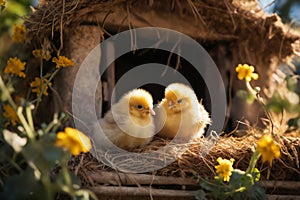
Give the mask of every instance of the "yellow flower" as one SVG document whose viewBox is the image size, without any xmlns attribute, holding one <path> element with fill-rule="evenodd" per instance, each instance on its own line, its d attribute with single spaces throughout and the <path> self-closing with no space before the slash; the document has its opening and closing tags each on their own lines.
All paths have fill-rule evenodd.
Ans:
<svg viewBox="0 0 300 200">
<path fill-rule="evenodd" d="M 16 126 L 17 123 L 20 122 L 20 121 L 15 110 L 9 105 L 4 105 L 3 108 L 4 111 L 3 114 L 4 117 L 10 121 L 5 124 L 6 128 L 10 123 L 12 126 Z"/>
<path fill-rule="evenodd" d="M 12 38 L 14 42 L 20 43 L 24 41 L 26 36 L 26 27 L 23 25 L 15 25 L 13 29 L 13 34 Z"/>
<path fill-rule="evenodd" d="M 5 6 L 6 2 L 5 0 L 0 0 L 0 6 Z"/>
<path fill-rule="evenodd" d="M 73 66 L 74 66 L 74 62 L 66 57 L 64 56 L 59 56 L 58 58 L 54 57 L 52 60 L 52 62 L 56 63 L 56 68 L 64 67 Z"/>
<path fill-rule="evenodd" d="M 279 158 L 280 156 L 280 150 L 279 145 L 275 143 L 273 137 L 270 135 L 264 135 L 257 143 L 257 150 L 261 153 L 262 157 L 262 161 L 264 162 L 268 161 L 270 164 L 271 165 L 274 158 Z"/>
<path fill-rule="evenodd" d="M 56 146 L 64 148 L 69 150 L 75 156 L 80 154 L 81 152 L 86 153 L 91 149 L 91 142 L 89 138 L 83 133 L 76 129 L 70 127 L 66 127 L 64 131 L 65 132 L 58 132 L 57 134 L 57 138 L 55 144 Z"/>
<path fill-rule="evenodd" d="M 238 79 L 242 80 L 244 79 L 248 82 L 252 81 L 250 80 L 252 79 L 257 80 L 259 76 L 258 75 L 257 73 L 254 73 L 254 69 L 255 70 L 253 66 L 250 66 L 246 64 L 239 64 L 236 68 L 236 72 L 238 73 L 237 75 Z"/>
<path fill-rule="evenodd" d="M 21 77 L 25 78 L 26 74 L 22 71 L 26 69 L 25 68 L 26 62 L 23 62 L 19 59 L 15 57 L 16 58 L 10 58 L 8 59 L 6 68 L 4 69 L 4 73 L 7 74 L 9 73 L 17 75 L 20 77 Z"/>
<path fill-rule="evenodd" d="M 39 58 L 43 58 L 43 59 L 48 61 L 51 57 L 50 52 L 51 51 L 46 50 L 48 51 L 44 51 L 41 49 L 36 49 L 32 51 L 32 53 L 35 57 Z"/>
<path fill-rule="evenodd" d="M 46 96 L 48 96 L 48 91 L 47 93 L 48 87 L 48 85 L 50 86 L 53 84 L 50 82 L 47 81 L 49 80 L 42 79 L 42 82 L 40 78 L 36 77 L 34 81 L 30 83 L 30 87 L 32 88 L 32 92 L 36 93 L 38 97 L 40 94 L 42 90 L 44 92 L 42 93 Z M 46 84 L 47 82 L 48 84 Z"/>
<path fill-rule="evenodd" d="M 224 181 L 229 181 L 230 179 L 230 177 L 232 173 L 233 169 L 232 165 L 233 165 L 234 160 L 232 157 L 230 160 L 226 159 L 222 159 L 220 156 L 217 160 L 217 163 L 218 161 L 219 165 L 215 166 L 217 174 L 218 172 L 219 177 L 223 178 Z"/>
</svg>

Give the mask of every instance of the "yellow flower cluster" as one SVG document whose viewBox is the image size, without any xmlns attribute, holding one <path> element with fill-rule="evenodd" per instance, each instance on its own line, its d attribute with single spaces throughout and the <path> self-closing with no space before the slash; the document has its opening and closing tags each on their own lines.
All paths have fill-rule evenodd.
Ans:
<svg viewBox="0 0 300 200">
<path fill-rule="evenodd" d="M 40 58 L 41 58 L 47 61 L 50 60 L 51 56 L 50 51 L 44 51 L 41 49 L 36 49 L 32 51 L 32 53 L 35 57 Z"/>
<path fill-rule="evenodd" d="M 222 179 L 223 177 L 223 180 L 228 182 L 230 179 L 230 177 L 232 173 L 233 169 L 232 165 L 233 165 L 234 160 L 232 157 L 230 160 L 226 159 L 222 159 L 220 156 L 217 160 L 217 163 L 218 161 L 219 165 L 215 166 L 216 170 L 216 174 L 217 172 L 218 174 Z"/>
<path fill-rule="evenodd" d="M 250 80 L 252 79 L 257 80 L 259 76 L 258 75 L 257 73 L 254 73 L 254 69 L 255 70 L 253 66 L 250 66 L 246 64 L 239 64 L 236 68 L 236 72 L 238 73 L 237 75 L 238 79 L 242 80 L 244 79 L 248 82 L 252 81 Z"/>
<path fill-rule="evenodd" d="M 56 68 L 65 67 L 71 66 L 70 67 L 74 66 L 74 62 L 68 58 L 64 56 L 59 56 L 58 58 L 54 57 L 52 60 L 52 62 L 56 63 Z"/>
<path fill-rule="evenodd" d="M 20 43 L 24 41 L 26 36 L 26 27 L 23 25 L 15 25 L 13 29 L 13 34 L 12 38 L 14 42 Z"/>
<path fill-rule="evenodd" d="M 47 93 L 48 87 L 49 86 L 53 85 L 51 84 L 53 83 L 46 81 L 48 80 L 42 79 L 42 80 L 38 77 L 36 77 L 34 81 L 30 83 L 30 87 L 32 88 L 32 92 L 36 93 L 38 97 L 41 93 L 42 90 L 44 92 L 42 93 L 46 96 L 48 96 L 48 91 Z"/>
<path fill-rule="evenodd" d="M 279 158 L 280 156 L 280 150 L 279 145 L 275 143 L 273 137 L 270 135 L 264 135 L 257 143 L 257 149 L 261 154 L 263 163 L 264 162 L 268 161 L 272 166 L 272 162 L 274 158 Z"/>
<path fill-rule="evenodd" d="M 79 155 L 81 152 L 86 153 L 91 149 L 91 142 L 89 138 L 83 133 L 76 129 L 70 127 L 66 127 L 64 131 L 65 132 L 58 132 L 57 135 L 57 139 L 55 143 L 56 146 L 64 148 L 68 150 L 73 154 L 71 155 Z"/>
<path fill-rule="evenodd" d="M 22 71 L 26 69 L 25 68 L 26 62 L 23 62 L 19 59 L 15 57 L 16 58 L 9 58 L 8 62 L 7 60 L 7 65 L 5 69 L 4 68 L 4 73 L 7 74 L 11 73 L 12 74 L 18 75 L 20 77 L 26 78 L 24 77 L 26 76 L 25 73 Z"/>
<path fill-rule="evenodd" d="M 9 105 L 7 104 L 8 105 L 4 105 L 3 108 L 4 111 L 3 114 L 4 117 L 9 120 L 5 125 L 6 127 L 11 124 L 12 126 L 16 126 L 17 123 L 20 122 L 20 121 L 15 110 Z"/>
</svg>

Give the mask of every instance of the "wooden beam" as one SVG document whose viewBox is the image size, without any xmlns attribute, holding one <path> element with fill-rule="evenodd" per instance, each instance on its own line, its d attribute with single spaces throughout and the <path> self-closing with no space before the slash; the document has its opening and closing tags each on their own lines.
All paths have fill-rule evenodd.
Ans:
<svg viewBox="0 0 300 200">
<path fill-rule="evenodd" d="M 292 195 L 267 195 L 267 200 L 300 200 L 300 196 Z"/>
<path fill-rule="evenodd" d="M 277 181 L 271 180 L 269 181 L 261 181 L 261 185 L 266 188 L 281 189 L 294 190 L 298 192 L 300 191 L 300 182 L 296 181 Z"/>
<path fill-rule="evenodd" d="M 158 197 L 171 198 L 169 197 L 175 198 L 179 198 L 183 197 L 186 199 L 195 199 L 195 196 L 196 192 L 194 191 L 175 190 L 157 189 L 153 189 L 150 187 L 132 187 L 104 186 L 96 186 L 88 189 L 91 189 L 95 194 L 95 195 L 103 197 L 108 196 L 130 197 Z"/>
<path fill-rule="evenodd" d="M 196 179 L 186 178 L 168 177 L 158 176 L 143 174 L 131 174 L 121 173 L 111 172 L 99 171 L 101 172 L 94 173 L 90 173 L 89 176 L 90 177 L 96 182 L 101 184 L 120 185 L 173 185 L 192 186 L 198 186 L 197 180 Z"/>
</svg>

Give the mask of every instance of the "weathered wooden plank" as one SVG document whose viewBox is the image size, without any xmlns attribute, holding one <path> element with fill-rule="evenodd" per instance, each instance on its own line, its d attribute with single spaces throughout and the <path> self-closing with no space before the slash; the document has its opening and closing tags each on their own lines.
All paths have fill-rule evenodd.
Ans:
<svg viewBox="0 0 300 200">
<path fill-rule="evenodd" d="M 177 185 L 194 186 L 198 186 L 197 181 L 196 179 L 186 178 L 168 177 L 158 176 L 143 174 L 131 174 L 121 173 L 111 172 L 99 171 L 101 172 L 94 173 L 90 173 L 89 176 L 90 177 L 96 182 L 101 184 L 120 185 L 173 185 Z"/>
<path fill-rule="evenodd" d="M 297 181 L 277 181 L 271 180 L 269 181 L 263 181 L 261 182 L 262 186 L 266 188 L 283 189 L 294 190 L 298 192 L 300 192 L 300 180 L 299 182 Z"/>
<path fill-rule="evenodd" d="M 267 200 L 300 200 L 300 196 L 290 195 L 267 195 Z"/>
<path fill-rule="evenodd" d="M 108 186 L 98 186 L 90 188 L 97 196 L 112 196 L 127 197 L 131 196 L 136 197 L 167 197 L 165 198 L 171 197 L 175 198 L 180 198 L 184 197 L 186 199 L 195 199 L 195 191 L 174 190 L 158 189 L 154 189 L 150 187 L 128 187 Z"/>
</svg>

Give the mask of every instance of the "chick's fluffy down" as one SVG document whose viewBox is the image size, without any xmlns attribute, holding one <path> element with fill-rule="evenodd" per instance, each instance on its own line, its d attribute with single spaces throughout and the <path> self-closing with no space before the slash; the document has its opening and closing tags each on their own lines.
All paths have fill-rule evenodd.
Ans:
<svg viewBox="0 0 300 200">
<path fill-rule="evenodd" d="M 174 138 L 177 134 L 177 137 L 187 140 L 196 138 L 201 136 L 204 132 L 205 127 L 211 122 L 209 115 L 202 104 L 198 100 L 196 95 L 193 90 L 189 87 L 183 84 L 179 83 L 173 83 L 168 86 L 165 90 L 165 96 L 164 98 L 155 109 L 156 113 L 155 120 L 156 132 L 158 132 L 158 135 L 165 138 Z"/>
<path fill-rule="evenodd" d="M 129 150 L 146 145 L 151 141 L 155 131 L 154 123 L 152 115 L 154 114 L 153 107 L 153 103 L 152 96 L 146 91 L 142 89 L 134 89 L 123 96 L 116 104 L 112 105 L 112 108 L 105 114 L 104 118 L 97 120 L 101 128 L 108 139 L 115 145 L 126 150 Z"/>
</svg>

